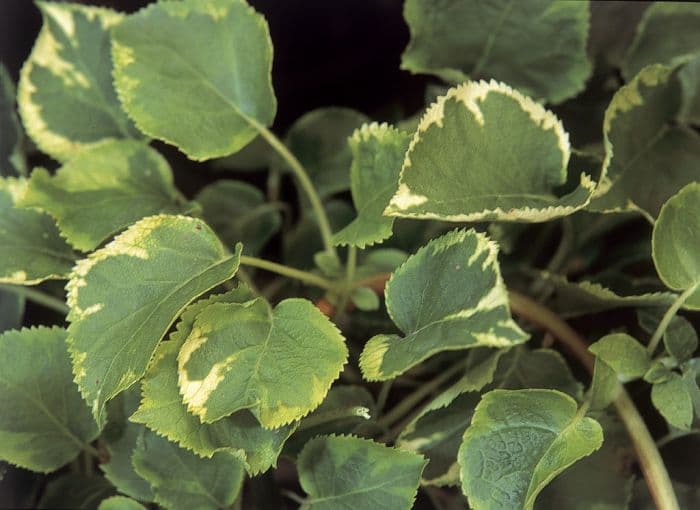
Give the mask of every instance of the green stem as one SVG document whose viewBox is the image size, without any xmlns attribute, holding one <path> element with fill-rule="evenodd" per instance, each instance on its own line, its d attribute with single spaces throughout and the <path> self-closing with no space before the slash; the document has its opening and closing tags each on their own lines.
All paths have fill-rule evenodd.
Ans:
<svg viewBox="0 0 700 510">
<path fill-rule="evenodd" d="M 700 283 L 697 283 L 689 288 L 681 294 L 678 297 L 667 310 L 653 334 L 647 347 L 648 352 L 653 355 L 658 345 L 672 320 L 678 311 L 689 297 L 697 290 L 700 285 Z"/>
<path fill-rule="evenodd" d="M 378 413 L 382 412 L 386 404 L 392 385 L 393 380 L 389 380 L 384 382 L 381 387 L 378 396 L 377 395 L 376 408 Z"/>
<path fill-rule="evenodd" d="M 318 425 L 345 418 L 359 417 L 370 420 L 369 409 L 361 406 L 353 406 L 351 407 L 343 408 L 320 413 L 309 417 L 304 420 L 298 428 L 297 431 L 301 431 Z"/>
<path fill-rule="evenodd" d="M 6 284 L 0 284 L 0 290 L 7 291 L 24 297 L 29 300 L 65 315 L 69 312 L 69 307 L 64 301 L 49 295 L 45 293 L 30 287 Z"/>
<path fill-rule="evenodd" d="M 326 279 L 312 273 L 300 270 L 287 266 L 262 259 L 241 255 L 240 260 L 241 265 L 255 267 L 272 272 L 301 281 L 305 283 L 326 289 L 331 289 L 334 287 L 333 283 Z"/>
<path fill-rule="evenodd" d="M 292 491 L 285 489 L 280 489 L 280 493 L 284 496 L 298 504 L 303 505 L 307 503 L 308 501 L 304 498 L 300 496 L 296 493 Z"/>
<path fill-rule="evenodd" d="M 355 246 L 350 246 L 347 253 L 345 285 L 340 296 L 336 310 L 336 314 L 338 315 L 342 314 L 345 310 L 351 294 L 352 292 L 357 260 L 357 250 Z"/>
</svg>

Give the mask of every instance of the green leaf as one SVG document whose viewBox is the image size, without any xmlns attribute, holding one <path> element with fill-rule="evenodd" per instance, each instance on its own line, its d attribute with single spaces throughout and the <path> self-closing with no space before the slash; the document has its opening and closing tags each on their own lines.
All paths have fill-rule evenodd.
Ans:
<svg viewBox="0 0 700 510">
<path fill-rule="evenodd" d="M 108 498 L 115 493 L 114 489 L 103 476 L 88 476 L 77 473 L 68 473 L 47 482 L 37 508 L 50 510 L 65 509 L 98 510 L 98 506 L 103 499 Z"/>
<path fill-rule="evenodd" d="M 161 343 L 156 350 L 151 364 L 142 382 L 143 399 L 139 408 L 131 417 L 132 421 L 145 424 L 149 428 L 201 456 L 208 457 L 219 451 L 229 451 L 245 455 L 250 475 L 255 475 L 274 466 L 285 442 L 296 428 L 295 424 L 271 430 L 264 429 L 248 410 L 243 410 L 210 424 L 202 423 L 198 417 L 188 412 L 179 392 L 177 368 L 177 354 L 191 332 L 197 315 L 210 304 L 221 302 L 226 303 L 242 303 L 254 298 L 248 289 L 239 286 L 236 290 L 197 301 L 186 309 L 169 341 Z"/>
<path fill-rule="evenodd" d="M 101 421 L 105 403 L 142 377 L 158 343 L 187 304 L 206 291 L 231 278 L 238 269 L 241 244 L 231 256 L 210 228 L 200 220 L 179 216 L 160 215 L 142 219 L 105 246 L 77 264 L 67 288 L 69 307 L 69 344 L 76 380 L 84 397 L 92 407 L 94 416 Z"/>
<path fill-rule="evenodd" d="M 349 141 L 353 157 L 350 173 L 352 194 L 357 216 L 352 222 L 334 235 L 333 242 L 337 245 L 349 245 L 361 248 L 380 242 L 391 236 L 394 218 L 382 216 L 396 190 L 401 168 L 410 139 L 409 135 L 386 124 L 373 123 L 364 125 L 355 131 Z"/>
<path fill-rule="evenodd" d="M 70 247 L 60 236 L 54 221 L 46 214 L 36 211 L 18 208 L 14 206 L 26 188 L 26 180 L 10 178 L 0 178 L 0 282 L 30 285 L 49 279 L 65 279 L 70 272 L 75 260 L 73 252 Z"/>
<path fill-rule="evenodd" d="M 629 49 L 622 67 L 622 74 L 627 81 L 631 80 L 636 75 L 646 66 L 655 63 L 671 65 L 683 58 L 700 52 L 700 33 L 697 29 L 700 19 L 700 6 L 692 3 L 670 2 L 658 2 L 651 5 L 645 12 L 640 23 L 637 28 L 636 36 Z"/>
<path fill-rule="evenodd" d="M 282 225 L 282 218 L 277 205 L 266 203 L 263 193 L 255 187 L 243 182 L 224 180 L 220 180 L 203 188 L 194 199 L 203 207 L 203 217 L 219 236 L 228 245 L 233 245 L 238 242 L 242 242 L 246 253 L 252 255 L 258 254 L 268 241 L 275 235 Z"/>
<path fill-rule="evenodd" d="M 576 401 L 567 395 L 553 390 L 495 390 L 485 394 L 476 409 L 471 425 L 465 433 L 459 452 L 459 461 L 461 468 L 462 489 L 474 510 L 487 509 L 491 510 L 521 508 L 527 510 L 532 509 L 537 495 L 556 476 L 578 460 L 589 455 L 600 447 L 603 441 L 602 427 L 594 419 L 582 416 L 578 411 Z"/>
<path fill-rule="evenodd" d="M 651 358 L 645 347 L 640 344 L 637 340 L 629 335 L 622 333 L 608 334 L 590 346 L 588 349 L 617 373 L 629 378 L 635 378 L 642 377 L 651 366 Z"/>
<path fill-rule="evenodd" d="M 0 131 L 3 135 L 0 139 L 0 177 L 20 175 L 26 175 L 27 169 L 24 152 L 22 147 L 24 135 L 16 113 L 15 86 L 5 66 L 0 63 Z"/>
<path fill-rule="evenodd" d="M 652 384 L 656 384 L 670 380 L 674 373 L 663 361 L 663 359 L 654 362 L 648 371 L 644 374 L 644 380 Z"/>
<path fill-rule="evenodd" d="M 370 381 L 391 379 L 431 356 L 443 351 L 464 349 L 481 346 L 508 347 L 525 341 L 527 337 L 510 317 L 507 294 L 497 262 L 497 247 L 484 235 L 471 230 L 454 230 L 432 241 L 413 255 L 393 274 L 385 289 L 386 306 L 393 321 L 405 335 L 377 335 L 367 342 L 360 358 L 360 367 L 365 378 Z"/>
<path fill-rule="evenodd" d="M 98 435 L 99 431 L 74 382 L 65 342 L 67 333 L 64 329 L 40 327 L 6 332 L 0 336 L 0 406 L 7 411 L 0 413 L 0 458 L 18 466 L 35 471 L 48 472 L 56 470 L 74 458 Z"/>
<path fill-rule="evenodd" d="M 585 52 L 589 25 L 589 2 L 571 2 L 544 0 L 532 0 L 525 2 L 514 0 L 499 0 L 487 2 L 454 2 L 446 4 L 437 0 L 408 0 L 405 5 L 404 15 L 411 31 L 411 42 L 402 57 L 401 67 L 415 73 L 430 73 L 455 84 L 469 78 L 488 77 L 507 82 L 529 94 L 553 102 L 559 102 L 580 92 L 591 72 L 591 65 Z"/>
<path fill-rule="evenodd" d="M 113 30 L 112 43 L 115 83 L 121 103 L 140 130 L 149 135 L 176 146 L 192 159 L 201 160 L 228 155 L 241 149 L 255 138 L 261 129 L 271 124 L 275 116 L 276 102 L 271 81 L 272 45 L 266 21 L 242 0 L 187 0 L 180 2 L 164 2 L 152 4 L 127 18 Z"/>
<path fill-rule="evenodd" d="M 25 308 L 25 298 L 13 292 L 0 290 L 0 333 L 12 329 L 19 329 L 21 326 Z"/>
<path fill-rule="evenodd" d="M 348 354 L 343 337 L 334 325 L 309 301 L 302 299 L 285 299 L 273 309 L 265 300 L 260 298 L 244 303 L 217 303 L 209 305 L 197 315 L 193 327 L 178 356 L 179 387 L 188 410 L 199 416 L 203 422 L 210 423 L 242 409 L 250 409 L 265 428 L 276 428 L 300 419 L 320 404 L 347 360 Z"/>
<path fill-rule="evenodd" d="M 679 316 L 673 318 L 666 331 L 663 338 L 666 350 L 670 354 L 680 363 L 684 362 L 691 358 L 698 346 L 698 335 L 693 326 L 688 320 Z"/>
<path fill-rule="evenodd" d="M 593 410 L 602 410 L 612 403 L 618 395 L 621 386 L 618 380 L 617 374 L 613 368 L 600 358 L 595 359 L 594 371 L 590 388 L 590 408 Z"/>
<path fill-rule="evenodd" d="M 385 211 L 387 215 L 423 219 L 430 218 L 448 221 L 484 221 L 489 220 L 539 222 L 573 213 L 588 203 L 596 185 L 586 173 L 580 174 L 580 184 L 575 190 L 561 197 L 554 195 L 554 189 L 565 183 L 570 155 L 569 136 L 556 116 L 531 99 L 500 82 L 466 82 L 451 89 L 427 110 L 410 144 L 401 172 L 398 190 Z"/>
<path fill-rule="evenodd" d="M 37 168 L 32 172 L 26 190 L 17 205 L 21 207 L 34 207 L 50 214 L 56 221 L 62 235 L 76 248 L 82 251 L 92 251 L 103 241 L 141 218 L 160 213 L 179 213 L 183 208 L 174 185 L 171 171 L 167 162 L 159 153 L 140 142 L 123 140 L 106 142 L 82 151 L 63 166 L 52 177 L 45 169 Z"/>
<path fill-rule="evenodd" d="M 680 291 L 696 288 L 686 299 L 684 304 L 686 308 L 700 310 L 700 183 L 693 183 L 686 186 L 669 200 L 664 205 L 654 226 L 652 241 L 652 253 L 656 269 L 661 279 L 669 288 Z"/>
<path fill-rule="evenodd" d="M 678 74 L 683 93 L 683 101 L 680 118 L 684 122 L 696 125 L 700 124 L 700 48 L 698 48 L 698 53 L 695 57 L 691 58 L 683 65 Z"/>
<path fill-rule="evenodd" d="M 672 426 L 685 430 L 689 430 L 693 415 L 693 403 L 686 384 L 682 377 L 678 373 L 673 373 L 667 381 L 655 383 L 652 387 L 651 396 L 652 402 L 657 409 Z"/>
<path fill-rule="evenodd" d="M 172 510 L 189 510 L 195 508 L 202 510 L 226 508 L 233 503 L 240 490 L 244 475 L 243 462 L 238 456 L 228 452 L 217 452 L 209 459 L 202 458 L 149 431 L 145 431 L 139 438 L 133 458 L 134 468 L 140 475 L 151 483 L 158 504 Z"/>
<path fill-rule="evenodd" d="M 146 508 L 142 505 L 136 501 L 127 497 L 121 496 L 113 496 L 109 498 L 102 501 L 99 505 L 98 510 L 146 510 Z"/>
<path fill-rule="evenodd" d="M 380 510 L 408 510 L 413 506 L 419 483 L 421 473 L 426 463 L 422 456 L 412 453 L 390 448 L 370 440 L 349 436 L 320 436 L 308 442 L 299 457 L 297 465 L 299 472 L 300 484 L 309 496 L 302 508 L 306 510 L 330 510 L 358 508 L 370 508 Z"/>
<path fill-rule="evenodd" d="M 59 161 L 65 161 L 83 149 L 106 139 L 138 137 L 138 133 L 121 108 L 113 86 L 110 52 L 110 30 L 121 22 L 122 15 L 112 10 L 75 4 L 36 2 L 43 14 L 43 26 L 30 56 L 23 67 L 19 84 L 18 99 L 20 113 L 27 132 L 40 149 Z"/>
<path fill-rule="evenodd" d="M 378 310 L 381 304 L 378 296 L 372 289 L 365 287 L 359 287 L 354 290 L 350 297 L 352 302 L 359 310 L 366 311 L 371 311 Z"/>
<path fill-rule="evenodd" d="M 617 91 L 605 113 L 604 128 L 606 155 L 604 166 L 605 177 L 596 198 L 589 208 L 593 210 L 608 212 L 638 210 L 649 218 L 658 216 L 661 205 L 685 185 L 700 179 L 700 136 L 691 129 L 675 122 L 681 108 L 681 87 L 675 70 L 661 65 L 652 65 L 645 68 L 628 84 Z"/>
</svg>

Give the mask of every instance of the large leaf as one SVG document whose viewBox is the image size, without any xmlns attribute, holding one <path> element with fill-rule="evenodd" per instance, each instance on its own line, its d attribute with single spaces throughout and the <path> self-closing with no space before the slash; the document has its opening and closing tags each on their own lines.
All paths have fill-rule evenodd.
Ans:
<svg viewBox="0 0 700 510">
<path fill-rule="evenodd" d="M 405 335 L 377 335 L 367 342 L 360 358 L 360 365 L 364 377 L 370 381 L 391 379 L 438 352 L 465 349 L 479 346 L 508 347 L 524 341 L 528 338 L 510 317 L 507 293 L 500 274 L 497 259 L 497 247 L 484 235 L 471 230 L 454 230 L 423 247 L 394 272 L 385 289 L 387 309 L 394 322 Z"/>
<path fill-rule="evenodd" d="M 386 210 L 388 215 L 423 219 L 431 218 L 449 221 L 543 221 L 570 214 L 586 205 L 596 186 L 587 174 L 581 173 L 578 187 L 562 197 L 555 195 L 553 190 L 566 182 L 570 151 L 569 136 L 556 116 L 531 99 L 501 83 L 483 81 L 466 83 L 451 89 L 427 110 L 411 142 L 401 173 L 398 190 Z"/>
<path fill-rule="evenodd" d="M 0 336 L 0 405 L 5 411 L 0 414 L 0 458 L 32 471 L 48 472 L 58 469 L 79 454 L 98 435 L 99 430 L 79 392 L 74 382 L 65 342 L 66 333 L 65 329 L 40 327 L 6 332 Z"/>
<path fill-rule="evenodd" d="M 273 309 L 262 297 L 242 304 L 232 303 L 217 303 L 209 305 L 197 315 L 193 327 L 178 356 L 179 386 L 189 410 L 199 416 L 203 422 L 210 423 L 241 409 L 250 409 L 264 427 L 273 428 L 285 425 L 306 415 L 321 403 L 332 383 L 338 376 L 349 355 L 343 337 L 334 325 L 311 302 L 301 299 L 286 299 Z"/>
<path fill-rule="evenodd" d="M 242 460 L 230 452 L 218 452 L 209 459 L 204 459 L 149 431 L 145 431 L 139 438 L 133 458 L 135 471 L 151 484 L 157 503 L 171 510 L 188 510 L 196 508 L 202 510 L 226 508 L 233 503 L 240 489 L 245 473 Z"/>
<path fill-rule="evenodd" d="M 402 57 L 402 68 L 418 73 L 431 73 L 455 84 L 469 78 L 492 78 L 509 83 L 528 94 L 554 102 L 559 102 L 581 91 L 592 69 L 586 54 L 589 19 L 588 1 L 573 2 L 544 0 L 502 0 L 458 2 L 445 2 L 438 0 L 408 0 L 405 5 L 404 15 L 411 31 L 411 42 Z"/>
<path fill-rule="evenodd" d="M 603 441 L 602 428 L 596 420 L 579 415 L 576 401 L 567 395 L 556 391 L 527 389 L 514 391 L 495 390 L 485 394 L 477 407 L 471 424 L 465 433 L 459 452 L 462 487 L 472 509 L 476 510 L 487 509 L 491 510 L 520 508 L 530 510 L 539 492 L 556 476 L 576 461 L 589 455 L 600 447 Z"/>
<path fill-rule="evenodd" d="M 38 2 L 43 15 L 44 24 L 29 58 L 22 69 L 18 95 L 19 109 L 27 132 L 42 151 L 61 161 L 67 160 L 82 149 L 106 139 L 140 136 L 122 110 L 113 87 L 110 51 L 110 30 L 122 20 L 122 15 L 112 10 L 73 4 Z"/>
<path fill-rule="evenodd" d="M 249 472 L 254 475 L 274 466 L 286 440 L 296 428 L 295 424 L 271 430 L 264 429 L 248 410 L 243 410 L 210 424 L 202 423 L 198 417 L 188 412 L 179 392 L 177 368 L 177 355 L 182 345 L 191 332 L 196 316 L 210 304 L 219 302 L 230 303 L 246 302 L 254 297 L 245 289 L 240 287 L 233 291 L 195 302 L 186 309 L 169 341 L 160 344 L 142 384 L 143 399 L 139 408 L 132 416 L 130 420 L 144 424 L 149 428 L 201 456 L 210 457 L 218 451 L 238 452 L 246 457 Z"/>
<path fill-rule="evenodd" d="M 0 177 L 23 175 L 27 173 L 26 163 L 22 147 L 24 135 L 16 113 L 15 86 L 4 65 L 0 64 L 0 131 L 2 135 L 0 139 Z"/>
<path fill-rule="evenodd" d="M 182 209 L 168 163 L 159 153 L 142 143 L 134 141 L 110 141 L 82 151 L 63 166 L 52 177 L 45 169 L 34 169 L 28 182 L 27 189 L 17 204 L 22 207 L 35 207 L 48 213 L 55 219 L 62 234 L 76 248 L 83 251 L 91 251 L 107 238 L 142 218 L 160 213 L 177 213 Z"/>
<path fill-rule="evenodd" d="M 308 442 L 299 457 L 297 464 L 301 486 L 310 495 L 301 508 L 308 510 L 330 510 L 364 508 L 376 510 L 408 510 L 412 507 L 417 491 L 421 474 L 426 462 L 420 455 L 390 448 L 370 440 L 347 436 L 320 436 Z"/>
<path fill-rule="evenodd" d="M 384 240 L 391 236 L 394 218 L 382 216 L 396 190 L 401 168 L 410 139 L 409 135 L 385 124 L 372 123 L 364 125 L 353 133 L 349 143 L 353 156 L 350 172 L 353 201 L 357 212 L 357 217 L 348 225 L 334 235 L 334 243 L 341 245 L 350 245 L 362 248 Z"/>
<path fill-rule="evenodd" d="M 654 262 L 658 273 L 664 283 L 670 288 L 680 291 L 695 288 L 685 301 L 685 306 L 694 309 L 700 309 L 700 183 L 694 183 L 686 186 L 664 205 L 654 227 L 652 241 L 652 250 Z"/>
<path fill-rule="evenodd" d="M 122 105 L 139 128 L 146 134 L 175 145 L 192 159 L 201 160 L 228 155 L 241 149 L 257 136 L 261 127 L 271 124 L 275 116 L 276 102 L 271 81 L 272 45 L 265 20 L 242 0 L 187 0 L 180 2 L 162 2 L 152 4 L 131 16 L 114 29 L 112 45 L 115 83 Z"/>
<path fill-rule="evenodd" d="M 61 279 L 67 277 L 75 260 L 75 256 L 69 245 L 61 238 L 53 220 L 46 214 L 36 211 L 18 208 L 14 205 L 26 188 L 26 181 L 12 178 L 0 178 L 0 282 L 23 284 L 35 284 L 47 279 Z"/>
<path fill-rule="evenodd" d="M 106 246 L 78 263 L 67 286 L 69 307 L 69 344 L 76 380 L 84 397 L 92 407 L 95 417 L 101 419 L 105 403 L 142 377 L 158 343 L 187 304 L 201 294 L 232 277 L 237 270 L 241 248 L 239 244 L 234 255 L 229 255 L 212 230 L 200 220 L 179 216 L 160 215 L 141 219 Z"/>
</svg>

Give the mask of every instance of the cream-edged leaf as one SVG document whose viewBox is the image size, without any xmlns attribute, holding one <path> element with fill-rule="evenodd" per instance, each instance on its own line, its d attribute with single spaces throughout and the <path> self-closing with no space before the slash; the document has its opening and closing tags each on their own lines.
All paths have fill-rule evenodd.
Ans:
<svg viewBox="0 0 700 510">
<path fill-rule="evenodd" d="M 498 266 L 496 245 L 484 235 L 471 230 L 454 230 L 430 242 L 419 250 L 394 272 L 385 289 L 386 306 L 394 322 L 405 335 L 377 335 L 367 342 L 360 358 L 360 367 L 365 378 L 371 381 L 392 379 L 431 356 L 442 351 L 466 349 L 479 346 L 508 347 L 525 341 L 528 337 L 511 319 L 507 294 Z"/>
<path fill-rule="evenodd" d="M 180 216 L 159 215 L 147 217 L 134 224 L 108 244 L 77 263 L 67 287 L 69 308 L 69 346 L 76 380 L 84 397 L 92 407 L 94 416 L 101 420 L 106 402 L 142 377 L 158 343 L 178 316 L 191 301 L 208 290 L 233 277 L 238 268 L 241 246 L 237 247 L 234 255 L 229 254 L 211 229 L 201 220 Z"/>
</svg>

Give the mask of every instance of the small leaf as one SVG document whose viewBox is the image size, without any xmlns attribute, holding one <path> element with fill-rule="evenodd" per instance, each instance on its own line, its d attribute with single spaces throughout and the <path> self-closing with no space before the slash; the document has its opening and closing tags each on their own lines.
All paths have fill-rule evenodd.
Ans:
<svg viewBox="0 0 700 510">
<path fill-rule="evenodd" d="M 364 125 L 355 131 L 349 141 L 353 157 L 350 173 L 352 194 L 357 216 L 352 222 L 334 235 L 333 242 L 337 245 L 349 245 L 361 248 L 380 242 L 391 236 L 394 218 L 382 216 L 396 190 L 401 168 L 410 139 L 409 135 L 386 124 L 373 123 Z"/>
<path fill-rule="evenodd" d="M 43 16 L 43 26 L 30 56 L 23 67 L 19 84 L 18 98 L 20 113 L 27 132 L 40 149 L 59 161 L 65 161 L 83 149 L 106 139 L 138 137 L 138 132 L 122 110 L 113 87 L 109 42 L 111 29 L 120 23 L 124 16 L 112 10 L 82 5 L 48 2 L 37 2 Z"/>
<path fill-rule="evenodd" d="M 671 379 L 674 373 L 662 360 L 654 362 L 649 369 L 644 375 L 644 380 L 649 383 L 654 384 L 665 382 Z"/>
<path fill-rule="evenodd" d="M 487 509 L 491 510 L 521 508 L 525 510 L 532 509 L 537 495 L 554 477 L 578 460 L 589 455 L 600 447 L 603 441 L 602 428 L 598 422 L 578 413 L 576 401 L 567 395 L 553 390 L 529 390 L 495 390 L 485 394 L 476 409 L 471 425 L 465 433 L 459 452 L 463 493 L 467 496 L 471 508 L 475 510 Z"/>
<path fill-rule="evenodd" d="M 273 428 L 283 426 L 306 415 L 322 402 L 331 384 L 338 376 L 347 359 L 348 353 L 343 337 L 333 324 L 311 302 L 301 299 L 285 299 L 273 309 L 267 302 L 260 298 L 242 304 L 232 303 L 217 303 L 209 305 L 197 315 L 193 327 L 178 356 L 179 387 L 189 411 L 195 413 L 204 423 L 211 423 L 242 409 L 250 409 L 264 427 Z"/>
<path fill-rule="evenodd" d="M 0 139 L 0 177 L 5 177 L 21 175 L 27 175 L 27 166 L 22 146 L 24 139 L 24 134 L 16 114 L 15 86 L 5 66 L 0 62 L 0 131 L 3 135 Z"/>
<path fill-rule="evenodd" d="M 146 510 L 146 508 L 136 501 L 130 498 L 122 496 L 113 496 L 102 501 L 97 510 Z"/>
<path fill-rule="evenodd" d="M 88 476 L 77 473 L 68 473 L 47 482 L 37 508 L 46 510 L 65 509 L 98 510 L 99 502 L 115 494 L 114 488 L 103 476 Z"/>
<path fill-rule="evenodd" d="M 612 403 L 617 397 L 621 386 L 618 380 L 617 373 L 613 368 L 600 358 L 596 358 L 594 367 L 594 371 L 590 389 L 590 408 L 593 410 L 602 410 Z"/>
<path fill-rule="evenodd" d="M 231 278 L 237 272 L 241 248 L 239 244 L 234 255 L 228 254 L 212 230 L 201 220 L 179 216 L 160 215 L 142 219 L 105 246 L 77 264 L 67 286 L 70 324 L 68 341 L 77 382 L 84 397 L 92 407 L 94 416 L 101 422 L 105 403 L 142 377 L 158 343 L 187 304 L 206 291 Z"/>
<path fill-rule="evenodd" d="M 335 279 L 340 277 L 345 274 L 345 269 L 338 257 L 324 250 L 316 253 L 313 258 L 316 266 L 326 277 Z"/>
<path fill-rule="evenodd" d="M 48 472 L 56 470 L 74 458 L 93 440 L 98 436 L 99 431 L 74 382 L 65 342 L 67 333 L 64 329 L 40 327 L 6 332 L 0 336 L 0 406 L 7 411 L 0 413 L 0 458 L 18 466 L 35 471 Z"/>
<path fill-rule="evenodd" d="M 675 316 L 672 320 L 663 337 L 666 350 L 670 354 L 680 363 L 684 362 L 691 358 L 698 346 L 698 335 L 693 326 L 688 320 L 679 316 Z"/>
<path fill-rule="evenodd" d="M 380 510 L 408 510 L 413 506 L 419 483 L 421 473 L 426 463 L 420 455 L 391 448 L 370 440 L 349 436 L 320 436 L 308 442 L 299 457 L 297 464 L 301 486 L 310 495 L 302 507 L 306 510 L 336 510 L 340 508 L 370 508 Z"/>
<path fill-rule="evenodd" d="M 177 213 L 181 210 L 169 165 L 159 153 L 140 142 L 123 140 L 106 142 L 82 151 L 62 166 L 53 177 L 45 169 L 37 168 L 32 172 L 26 190 L 17 204 L 22 207 L 34 207 L 45 211 L 55 219 L 62 234 L 74 247 L 82 251 L 92 251 L 104 240 L 142 218 L 160 213 Z"/>
<path fill-rule="evenodd" d="M 655 383 L 652 387 L 651 396 L 652 402 L 657 409 L 672 426 L 685 430 L 689 430 L 693 415 L 693 405 L 692 400 L 685 382 L 680 375 L 673 373 L 667 381 Z"/>
<path fill-rule="evenodd" d="M 367 342 L 360 358 L 360 367 L 365 378 L 370 381 L 391 379 L 431 356 L 443 351 L 466 349 L 479 346 L 508 347 L 526 341 L 527 335 L 511 320 L 506 291 L 497 262 L 497 248 L 487 237 L 472 230 L 454 230 L 423 247 L 394 272 L 385 289 L 387 309 L 394 322 L 405 335 L 377 335 Z"/>
<path fill-rule="evenodd" d="M 589 350 L 617 373 L 629 378 L 633 378 L 642 377 L 651 366 L 651 359 L 645 347 L 641 345 L 638 341 L 629 335 L 622 333 L 610 334 L 605 336 L 590 346 Z"/>
<path fill-rule="evenodd" d="M 373 289 L 365 287 L 359 287 L 354 290 L 350 298 L 352 302 L 359 310 L 366 311 L 371 311 L 378 310 L 381 304 L 379 298 Z"/>
<path fill-rule="evenodd" d="M 239 457 L 229 452 L 217 452 L 209 459 L 202 458 L 189 451 L 183 449 L 150 431 L 146 431 L 140 436 L 133 458 L 134 467 L 137 473 L 150 482 L 155 494 L 155 502 L 171 510 L 189 510 L 195 508 L 202 510 L 226 508 L 233 503 L 240 490 L 244 475 L 243 462 Z"/>
<path fill-rule="evenodd" d="M 112 45 L 115 83 L 121 104 L 142 132 L 176 146 L 192 159 L 201 160 L 224 156 L 238 151 L 254 139 L 261 128 L 272 123 L 277 107 L 271 81 L 272 47 L 267 24 L 263 18 L 242 0 L 187 0 L 182 2 L 164 2 L 152 4 L 127 18 L 113 30 Z"/>
<path fill-rule="evenodd" d="M 669 200 L 664 205 L 654 226 L 652 241 L 652 252 L 655 266 L 660 278 L 669 288 L 679 291 L 696 288 L 687 298 L 684 304 L 686 308 L 700 310 L 700 183 L 694 183 L 686 186 Z"/>
<path fill-rule="evenodd" d="M 462 82 L 467 78 L 492 77 L 512 84 L 526 93 L 553 102 L 559 102 L 581 91 L 591 71 L 591 65 L 585 52 L 589 25 L 589 2 L 553 2 L 546 0 L 532 0 L 525 2 L 510 0 L 499 0 L 488 2 L 456 2 L 445 4 L 435 0 L 408 0 L 405 5 L 404 15 L 411 31 L 411 42 L 402 57 L 401 67 L 415 73 L 430 73 L 452 83 Z"/>
<path fill-rule="evenodd" d="M 75 259 L 72 249 L 60 236 L 54 221 L 46 214 L 36 211 L 18 208 L 14 205 L 26 188 L 26 181 L 12 178 L 0 178 L 0 282 L 30 285 L 49 279 L 65 279 L 70 272 Z"/>
<path fill-rule="evenodd" d="M 570 151 L 569 137 L 558 118 L 539 104 L 502 83 L 467 82 L 451 89 L 427 110 L 410 144 L 401 172 L 398 190 L 384 213 L 391 216 L 464 222 L 492 220 L 505 221 L 540 222 L 572 213 L 588 204 L 596 185 L 587 174 L 580 174 L 580 183 L 575 190 L 562 197 L 556 196 L 553 190 L 566 182 Z"/>
</svg>

